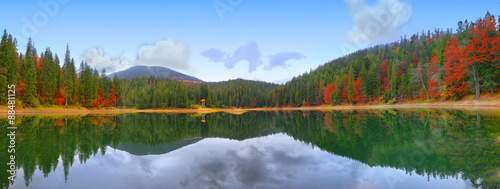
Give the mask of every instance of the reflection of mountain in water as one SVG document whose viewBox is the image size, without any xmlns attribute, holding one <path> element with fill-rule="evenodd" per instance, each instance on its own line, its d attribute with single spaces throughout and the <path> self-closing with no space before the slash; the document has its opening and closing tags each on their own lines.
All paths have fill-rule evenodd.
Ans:
<svg viewBox="0 0 500 189">
<path fill-rule="evenodd" d="M 128 152 L 128 153 L 139 156 L 148 155 L 154 155 L 165 154 L 176 150 L 181 148 L 198 142 L 204 139 L 200 137 L 195 137 L 197 138 L 190 139 L 186 139 L 178 141 L 154 145 L 148 145 L 129 143 L 122 143 L 118 144 L 115 148 L 116 149 Z"/>
</svg>

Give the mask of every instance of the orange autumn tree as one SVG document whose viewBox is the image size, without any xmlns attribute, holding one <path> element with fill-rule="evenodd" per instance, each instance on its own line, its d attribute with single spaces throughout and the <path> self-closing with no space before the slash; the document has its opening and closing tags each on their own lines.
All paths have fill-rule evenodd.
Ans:
<svg viewBox="0 0 500 189">
<path fill-rule="evenodd" d="M 428 83 L 428 93 L 430 97 L 434 98 L 438 98 L 441 93 L 440 91 L 439 78 L 439 74 L 438 63 L 436 55 L 437 50 L 434 50 L 430 63 L 428 71 L 429 78 Z"/>
<path fill-rule="evenodd" d="M 389 61 L 390 60 L 386 59 L 382 62 L 381 66 L 380 79 L 380 94 L 383 94 L 390 88 L 389 83 L 388 71 L 389 65 Z"/>
<path fill-rule="evenodd" d="M 474 89 L 477 99 L 480 95 L 481 81 L 486 82 L 498 76 L 498 68 L 495 68 L 494 63 L 498 64 L 500 51 L 500 41 L 497 32 L 497 24 L 494 16 L 488 12 L 484 19 L 480 18 L 474 24 L 469 33 L 471 38 L 468 44 L 463 50 L 463 54 L 467 65 L 470 65 L 471 72 L 474 82 Z M 486 68 L 493 71 L 484 73 L 486 70 L 483 69 Z M 490 86 L 493 88 L 496 86 Z"/>
<path fill-rule="evenodd" d="M 363 85 L 360 77 L 359 77 L 354 81 L 353 88 L 353 94 L 354 92 L 353 98 L 353 102 L 356 103 L 361 103 L 365 102 L 365 99 L 364 94 L 362 88 Z"/>
<path fill-rule="evenodd" d="M 114 85 L 116 84 L 113 84 L 113 88 L 111 89 L 110 90 L 108 104 L 110 106 L 115 106 L 115 107 L 117 106 L 117 102 L 119 98 L 118 92 L 119 94 L 119 89 Z"/>
<path fill-rule="evenodd" d="M 94 99 L 93 100 L 93 106 L 97 106 L 104 107 L 108 106 L 108 102 L 105 98 L 104 94 L 101 89 L 99 85 L 99 83 L 97 89 L 98 98 Z"/>
<path fill-rule="evenodd" d="M 324 104 L 331 104 L 330 96 L 333 91 L 335 88 L 335 83 L 331 84 L 330 83 L 324 91 L 323 94 Z"/>
<path fill-rule="evenodd" d="M 448 42 L 444 52 L 444 62 L 445 68 L 444 68 L 446 76 L 444 78 L 444 84 L 446 88 L 447 92 L 443 94 L 443 98 L 458 98 L 463 97 L 466 93 L 468 87 L 466 83 L 466 76 L 467 74 L 466 65 L 462 58 L 458 39 L 453 36 L 449 42 Z"/>
<path fill-rule="evenodd" d="M 345 74 L 345 82 L 346 82 L 344 86 L 341 90 L 341 97 L 342 101 L 344 104 L 349 103 L 348 93 L 347 92 L 347 88 L 349 84 L 349 78 L 348 74 Z"/>
</svg>

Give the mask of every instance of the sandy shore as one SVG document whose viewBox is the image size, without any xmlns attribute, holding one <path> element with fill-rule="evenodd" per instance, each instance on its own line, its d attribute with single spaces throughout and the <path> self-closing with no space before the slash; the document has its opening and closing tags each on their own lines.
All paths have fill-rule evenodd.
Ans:
<svg viewBox="0 0 500 189">
<path fill-rule="evenodd" d="M 448 101 L 440 102 L 438 101 L 422 103 L 389 104 L 353 105 L 327 106 L 322 106 L 300 107 L 287 107 L 265 108 L 261 108 L 247 109 L 245 110 L 264 111 L 316 111 L 339 110 L 353 110 L 388 109 L 414 109 L 418 108 L 429 109 L 447 109 L 469 111 L 473 111 L 490 112 L 492 111 L 500 113 L 500 99 L 488 97 L 488 99 L 474 100 Z"/>
<path fill-rule="evenodd" d="M 472 111 L 491 111 L 500 112 L 500 100 L 496 99 L 482 100 L 469 100 L 453 101 L 435 102 L 419 103 L 397 104 L 385 105 L 387 104 L 361 105 L 322 106 L 296 107 L 284 107 L 262 108 L 250 108 L 242 109 L 238 108 L 228 109 L 208 108 L 192 109 L 146 109 L 142 110 L 136 109 L 102 109 L 66 108 L 62 107 L 43 109 L 15 109 L 17 115 L 54 115 L 89 114 L 110 114 L 133 113 L 183 113 L 206 114 L 218 112 L 224 112 L 234 114 L 241 114 L 248 111 L 318 111 L 341 110 L 358 110 L 381 109 L 409 109 L 414 108 L 437 109 L 448 109 Z M 7 106 L 0 106 L 0 117 L 6 117 L 8 114 L 8 110 Z"/>
<path fill-rule="evenodd" d="M 62 115 L 85 114 L 110 114 L 133 113 L 185 113 L 206 114 L 218 112 L 224 112 L 234 114 L 241 114 L 247 111 L 243 109 L 219 109 L 211 108 L 189 109 L 96 109 L 74 108 L 70 108 L 66 109 L 61 107 L 62 108 L 51 109 L 53 108 L 45 109 L 15 109 L 15 116 L 28 115 L 55 115 L 53 114 Z M 5 106 L 0 106 L 0 117 L 4 117 L 8 116 L 8 111 L 9 109 Z"/>
</svg>

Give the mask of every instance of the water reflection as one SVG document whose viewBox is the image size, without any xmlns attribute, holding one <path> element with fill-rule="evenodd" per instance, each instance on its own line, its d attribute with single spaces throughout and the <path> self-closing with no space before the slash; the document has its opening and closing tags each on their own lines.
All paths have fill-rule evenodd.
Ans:
<svg viewBox="0 0 500 189">
<path fill-rule="evenodd" d="M 361 187 L 382 188 L 421 187 L 458 188 L 473 187 L 497 188 L 499 184 L 500 157 L 498 139 L 500 135 L 499 117 L 495 115 L 481 115 L 473 112 L 424 110 L 413 111 L 405 110 L 386 110 L 380 111 L 290 112 L 252 112 L 241 115 L 231 115 L 222 113 L 206 115 L 206 122 L 201 122 L 201 117 L 185 115 L 149 114 L 127 114 L 111 116 L 23 117 L 19 124 L 16 159 L 19 170 L 15 183 L 9 183 L 4 172 L 1 178 L 3 189 L 12 184 L 14 188 L 26 187 L 35 188 L 76 188 L 90 184 L 90 188 L 154 188 L 167 186 L 174 188 L 330 188 L 334 186 L 340 188 L 354 188 Z M 7 162 L 6 148 L 8 141 L 2 138 L 0 161 Z M 2 162 L 1 167 L 6 170 L 6 165 Z"/>
</svg>

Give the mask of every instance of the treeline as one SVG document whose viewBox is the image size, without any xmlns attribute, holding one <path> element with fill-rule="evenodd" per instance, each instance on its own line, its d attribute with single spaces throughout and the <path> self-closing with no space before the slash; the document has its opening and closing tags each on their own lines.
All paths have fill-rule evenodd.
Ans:
<svg viewBox="0 0 500 189">
<path fill-rule="evenodd" d="M 478 99 L 482 93 L 497 93 L 499 89 L 500 77 L 500 31 L 495 17 L 488 12 L 484 18 L 480 18 L 476 22 L 460 21 L 455 32 L 450 29 L 444 30 L 437 29 L 433 32 L 429 31 L 415 34 L 408 39 L 404 36 L 400 41 L 376 46 L 358 51 L 332 61 L 298 77 L 294 77 L 291 81 L 269 93 L 267 98 L 271 106 L 301 106 L 329 104 L 335 105 L 363 103 L 394 102 L 398 101 L 440 99 L 440 100 L 459 99 L 473 93 Z"/>
<path fill-rule="evenodd" d="M 234 79 L 236 80 L 231 80 L 219 82 L 211 82 L 207 84 L 213 93 L 215 98 L 212 101 L 216 103 L 212 104 L 216 107 L 261 107 L 269 105 L 266 99 L 267 94 L 278 86 L 277 84 L 270 83 L 258 81 L 245 80 L 241 79 Z"/>
<path fill-rule="evenodd" d="M 187 108 L 195 104 L 199 104 L 202 99 L 206 99 L 208 96 L 207 87 L 204 85 L 200 86 L 194 85 L 188 85 L 179 81 L 163 78 L 154 77 L 154 76 L 152 77 L 146 77 L 130 79 L 121 79 L 122 93 L 122 103 L 125 107 L 148 108 L 167 108 L 171 107 L 178 108 Z M 213 104 L 208 100 L 207 106 Z"/>
<path fill-rule="evenodd" d="M 241 79 L 194 85 L 188 85 L 179 81 L 154 76 L 130 79 L 121 79 L 115 74 L 112 80 L 106 75 L 104 68 L 99 75 L 98 69 L 92 68 L 83 60 L 77 68 L 74 60 L 70 54 L 69 45 L 67 46 L 65 56 L 62 63 L 57 54 L 53 54 L 49 47 L 39 55 L 29 37 L 25 54 L 18 53 L 17 40 L 4 30 L 0 46 L 0 86 L 16 85 L 16 107 L 34 107 L 55 105 L 92 107 L 124 107 L 147 108 L 188 108 L 201 103 L 201 99 L 206 99 L 206 107 L 247 107 L 266 106 L 266 95 L 278 85 L 264 82 L 250 81 Z M 6 89 L 0 92 L 0 103 L 6 103 Z"/>
<path fill-rule="evenodd" d="M 332 105 L 405 101 L 416 100 L 437 100 L 460 99 L 473 93 L 478 99 L 482 93 L 496 94 L 499 90 L 500 76 L 500 30 L 496 18 L 488 12 L 484 18 L 480 18 L 476 22 L 460 21 L 456 31 L 439 29 L 415 34 L 408 39 L 404 36 L 398 41 L 361 50 L 339 58 L 297 77 L 283 85 L 240 79 L 194 85 L 189 85 L 173 80 L 154 77 L 149 77 L 130 79 L 118 79 L 116 73 L 111 81 L 103 69 L 100 74 L 85 62 L 81 62 L 78 70 L 67 46 L 66 53 L 61 66 L 60 58 L 48 48 L 39 55 L 29 38 L 25 54 L 18 53 L 16 40 L 4 30 L 0 46 L 0 86 L 16 85 L 17 106 L 66 105 L 92 107 L 182 108 L 201 103 L 201 99 L 206 99 L 206 107 L 246 107 Z M 6 89 L 0 92 L 0 102 L 6 102 Z"/>
<path fill-rule="evenodd" d="M 125 78 L 121 80 L 121 87 L 122 91 L 121 102 L 124 107 L 149 108 L 187 108 L 201 104 L 202 99 L 206 100 L 206 107 L 226 108 L 229 107 L 261 107 L 267 105 L 266 99 L 266 95 L 271 91 L 278 86 L 277 84 L 239 79 L 220 82 L 210 82 L 197 85 L 188 85 L 179 81 L 165 78 L 153 77 L 143 77 L 141 78 L 127 79 Z"/>
<path fill-rule="evenodd" d="M 49 47 L 39 55 L 30 37 L 28 40 L 25 54 L 18 53 L 17 46 L 17 40 L 5 30 L 4 31 L 0 44 L 0 86 L 15 85 L 16 99 L 16 106 L 21 106 L 37 107 L 41 105 L 55 105 L 97 107 L 117 106 L 120 98 L 120 83 L 116 76 L 112 80 L 106 76 L 104 69 L 100 76 L 97 70 L 90 67 L 87 63 L 82 61 L 77 72 L 74 59 L 70 57 L 69 45 L 67 46 L 62 68 L 60 65 L 60 60 L 57 54 L 53 54 Z M 0 90 L 0 100 L 2 103 L 6 102 L 6 90 Z"/>
</svg>

